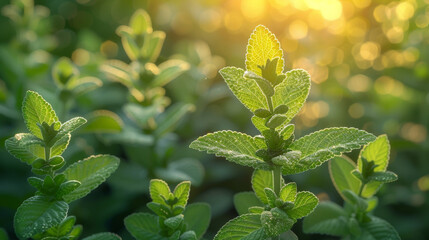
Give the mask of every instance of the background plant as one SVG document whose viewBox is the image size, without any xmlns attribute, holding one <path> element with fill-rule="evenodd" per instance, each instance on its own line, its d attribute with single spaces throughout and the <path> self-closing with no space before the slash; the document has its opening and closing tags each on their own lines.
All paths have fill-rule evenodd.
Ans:
<svg viewBox="0 0 429 240">
<path fill-rule="evenodd" d="M 209 225 L 210 221 L 210 205 L 203 203 L 196 203 L 187 205 L 191 183 L 188 181 L 181 182 L 175 188 L 173 192 L 171 192 L 167 183 L 159 179 L 151 179 L 149 190 L 151 196 L 152 202 L 147 203 L 147 207 L 157 215 L 146 213 L 135 213 L 124 218 L 124 224 L 133 237 L 140 240 L 161 239 L 181 239 L 186 240 L 201 239 Z"/>
<path fill-rule="evenodd" d="M 61 155 L 66 149 L 71 137 L 71 132 L 87 122 L 83 117 L 77 117 L 61 124 L 51 105 L 44 100 L 37 92 L 28 91 L 23 101 L 22 114 L 27 127 L 30 133 L 19 133 L 5 141 L 7 151 L 15 157 L 25 163 L 32 166 L 32 172 L 41 177 L 29 177 L 28 181 L 37 191 L 34 196 L 24 201 L 17 210 L 14 219 L 14 226 L 16 234 L 20 239 L 32 238 L 37 239 L 54 238 L 77 239 L 82 231 L 82 226 L 73 226 L 76 220 L 74 217 L 67 217 L 69 207 L 69 203 L 85 196 L 103 182 L 116 170 L 119 164 L 119 159 L 109 155 L 102 155 L 92 156 L 69 166 L 61 173 L 57 173 L 66 163 Z M 109 233 L 97 235 L 97 239 L 121 239 Z"/>
<path fill-rule="evenodd" d="M 294 223 L 299 219 L 308 215 L 316 207 L 318 200 L 316 196 L 309 192 L 298 192 L 295 183 L 284 185 L 282 175 L 295 174 L 315 168 L 330 159 L 374 140 L 374 136 L 364 131 L 351 128 L 335 128 L 325 129 L 303 137 L 294 141 L 294 124 L 288 124 L 301 108 L 307 98 L 310 87 L 310 77 L 306 71 L 301 69 L 292 70 L 283 75 L 283 52 L 277 39 L 266 27 L 259 25 L 251 35 L 247 46 L 246 63 L 246 70 L 233 67 L 226 67 L 219 71 L 234 94 L 246 107 L 253 112 L 252 122 L 262 135 L 254 137 L 238 132 L 228 131 L 222 131 L 208 134 L 195 140 L 189 147 L 221 156 L 232 162 L 257 169 L 252 178 L 253 188 L 260 201 L 254 199 L 249 209 L 250 213 L 243 214 L 227 223 L 216 235 L 214 239 L 240 239 L 244 238 L 263 239 L 270 237 L 277 237 L 290 230 Z M 249 197 L 237 197 L 235 205 L 249 204 Z"/>
<path fill-rule="evenodd" d="M 336 157 L 329 162 L 329 169 L 332 181 L 335 187 L 345 202 L 343 208 L 332 202 L 322 202 L 311 215 L 304 220 L 304 232 L 325 234 L 339 236 L 345 239 L 400 239 L 399 235 L 393 227 L 386 221 L 377 217 L 372 214 L 378 203 L 378 198 L 374 196 L 384 183 L 392 182 L 397 180 L 397 175 L 390 171 L 386 171 L 389 160 L 390 150 L 390 145 L 386 135 L 381 135 L 374 141 L 365 146 L 360 153 L 357 163 L 357 165 L 347 157 Z"/>
</svg>

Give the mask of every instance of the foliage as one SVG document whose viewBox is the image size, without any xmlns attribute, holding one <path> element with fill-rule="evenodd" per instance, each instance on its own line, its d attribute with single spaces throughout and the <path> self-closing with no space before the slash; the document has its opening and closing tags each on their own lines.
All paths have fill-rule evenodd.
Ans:
<svg viewBox="0 0 429 240">
<path fill-rule="evenodd" d="M 23 202 L 16 212 L 14 220 L 15 233 L 21 239 L 33 237 L 35 239 L 58 238 L 77 239 L 82 229 L 81 225 L 73 227 L 76 219 L 72 217 L 67 217 L 70 202 L 82 198 L 93 190 L 115 171 L 119 164 L 119 159 L 109 155 L 97 155 L 75 163 L 68 167 L 62 173 L 56 173 L 67 163 L 61 155 L 67 147 L 71 137 L 72 132 L 87 122 L 83 117 L 77 117 L 61 124 L 51 105 L 47 102 L 37 93 L 33 91 L 28 91 L 23 101 L 22 112 L 25 122 L 30 133 L 19 133 L 5 141 L 6 148 L 12 155 L 27 164 L 32 166 L 32 172 L 40 177 L 29 177 L 28 182 L 37 190 L 34 196 L 29 198 Z"/>
<path fill-rule="evenodd" d="M 256 169 L 252 181 L 254 192 L 261 202 L 254 207 L 255 200 L 250 202 L 242 195 L 236 198 L 235 204 L 243 212 L 242 204 L 249 207 L 248 213 L 239 216 L 222 227 L 214 239 L 265 239 L 269 237 L 276 237 L 290 230 L 295 222 L 311 213 L 318 203 L 317 197 L 309 192 L 297 192 L 296 183 L 284 184 L 281 174 L 291 174 L 303 172 L 316 167 L 328 160 L 343 153 L 348 152 L 374 140 L 374 136 L 364 131 L 351 128 L 331 128 L 322 130 L 295 140 L 293 132 L 295 126 L 289 123 L 303 105 L 309 92 L 310 86 L 310 76 L 305 70 L 297 69 L 283 73 L 283 56 L 278 39 L 265 27 L 259 24 L 251 35 L 247 46 L 246 65 L 246 70 L 233 67 L 226 67 L 219 71 L 236 97 L 253 113 L 252 122 L 262 135 L 254 137 L 241 133 L 230 131 L 222 131 L 208 134 L 193 141 L 189 147 L 202 151 L 215 154 L 235 163 L 245 166 L 249 166 Z"/>
<path fill-rule="evenodd" d="M 173 192 L 171 192 L 167 183 L 159 179 L 153 179 L 150 183 L 150 194 L 152 202 L 147 203 L 147 207 L 157 215 L 146 213 L 135 213 L 125 218 L 124 223 L 127 229 L 135 239 L 141 240 L 170 239 L 181 239 L 186 240 L 201 239 L 207 228 L 210 222 L 210 206 L 202 203 L 196 203 L 187 205 L 191 185 L 189 181 L 185 181 L 178 184 L 175 188 Z"/>
<path fill-rule="evenodd" d="M 384 183 L 392 182 L 397 180 L 397 175 L 392 172 L 386 170 L 388 164 L 390 152 L 390 145 L 386 135 L 381 135 L 374 141 L 365 146 L 360 153 L 358 161 L 358 166 L 348 158 L 342 157 L 336 157 L 330 161 L 329 166 L 332 181 L 339 194 L 344 199 L 345 203 L 343 208 L 336 204 L 331 202 L 322 202 L 311 215 L 304 220 L 304 231 L 308 233 L 319 233 L 343 237 L 343 239 L 400 239 L 399 235 L 393 227 L 386 221 L 372 215 L 372 213 L 377 206 L 378 200 L 374 195 Z"/>
</svg>

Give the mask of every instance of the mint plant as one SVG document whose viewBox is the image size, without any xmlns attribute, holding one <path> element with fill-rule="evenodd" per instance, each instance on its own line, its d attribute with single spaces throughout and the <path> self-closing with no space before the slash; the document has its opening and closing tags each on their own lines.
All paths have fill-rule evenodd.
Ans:
<svg viewBox="0 0 429 240">
<path fill-rule="evenodd" d="M 136 240 L 148 240 L 169 239 L 192 240 L 201 239 L 210 223 L 210 205 L 203 203 L 196 203 L 187 205 L 191 184 L 188 180 L 178 184 L 172 193 L 166 182 L 159 179 L 153 179 L 150 183 L 150 194 L 152 202 L 147 203 L 147 207 L 157 215 L 146 213 L 135 213 L 125 218 L 124 223 L 127 229 Z"/>
<path fill-rule="evenodd" d="M 153 178 L 161 178 L 170 182 L 179 182 L 185 180 L 191 180 L 194 185 L 199 185 L 202 181 L 204 170 L 200 162 L 189 157 L 172 161 L 171 157 L 176 146 L 176 136 L 172 133 L 181 119 L 195 107 L 191 104 L 176 103 L 164 110 L 170 103 L 170 99 L 165 96 L 164 86 L 189 69 L 189 64 L 183 60 L 175 59 L 170 59 L 156 65 L 165 37 L 165 33 L 161 31 L 153 31 L 150 16 L 142 9 L 136 11 L 131 18 L 128 26 L 119 26 L 117 32 L 121 37 L 124 50 L 131 62 L 128 64 L 118 60 L 109 60 L 100 68 L 111 80 L 116 81 L 127 87 L 129 91 L 129 102 L 122 108 L 131 123 L 125 126 L 122 133 L 105 136 L 105 140 L 110 143 L 120 143 L 125 145 L 125 150 L 132 163 L 122 165 L 118 172 L 118 178 L 111 182 L 123 186 L 124 179 L 128 179 L 132 183 L 139 181 L 147 182 Z M 144 173 L 145 177 L 138 179 L 134 178 Z M 129 189 L 132 184 L 125 184 L 124 189 Z M 137 173 L 130 175 L 130 171 Z M 140 187 L 137 191 L 145 189 Z"/>
<path fill-rule="evenodd" d="M 221 131 L 205 135 L 192 142 L 190 147 L 197 150 L 204 151 L 223 157 L 232 162 L 255 169 L 252 179 L 253 193 L 247 193 L 236 196 L 235 203 L 241 215 L 225 224 L 219 231 L 214 239 L 261 239 L 274 238 L 290 239 L 295 236 L 290 230 L 295 222 L 311 213 L 318 203 L 318 199 L 314 194 L 304 191 L 298 193 L 296 183 L 285 184 L 282 175 L 296 174 L 315 168 L 331 158 L 360 147 L 376 139 L 374 135 L 354 128 L 330 128 L 319 131 L 295 140 L 294 133 L 294 125 L 289 123 L 302 107 L 309 93 L 310 85 L 310 76 L 304 69 L 293 69 L 283 74 L 284 62 L 283 53 L 278 40 L 266 27 L 259 25 L 251 35 L 247 46 L 246 63 L 246 70 L 234 67 L 225 67 L 219 71 L 222 76 L 235 96 L 253 113 L 252 122 L 261 134 L 253 137 L 243 133 L 231 131 Z"/>
<path fill-rule="evenodd" d="M 358 240 L 375 239 L 400 239 L 399 235 L 393 227 L 386 221 L 377 217 L 372 214 L 378 203 L 378 199 L 374 196 L 383 184 L 396 181 L 398 176 L 394 173 L 386 170 L 389 161 L 390 147 L 388 139 L 386 135 L 381 135 L 374 141 L 365 146 L 361 151 L 356 165 L 353 161 L 346 157 L 335 157 L 329 163 L 329 168 L 331 179 L 336 189 L 345 202 L 343 207 L 340 206 L 333 202 L 322 202 L 316 209 L 316 210 L 305 219 L 303 227 L 305 233 L 317 233 L 338 236 L 344 239 L 354 239 Z"/>
<path fill-rule="evenodd" d="M 109 155 L 96 155 L 76 162 L 67 167 L 63 172 L 57 172 L 66 165 L 65 159 L 61 156 L 69 144 L 72 132 L 87 122 L 83 117 L 76 117 L 68 121 L 61 123 L 51 105 L 42 98 L 37 92 L 27 91 L 22 106 L 22 114 L 29 133 L 19 133 L 5 141 L 6 150 L 16 158 L 27 164 L 32 166 L 32 172 L 38 176 L 28 177 L 28 182 L 37 190 L 34 195 L 23 202 L 17 210 L 14 219 L 14 226 L 17 237 L 21 239 L 33 238 L 38 239 L 77 239 L 82 230 L 82 226 L 74 226 L 75 218 L 67 216 L 70 203 L 85 196 L 108 178 L 117 168 L 119 164 L 119 159 Z M 100 239 L 107 239 L 102 236 L 111 234 L 103 233 Z"/>
</svg>

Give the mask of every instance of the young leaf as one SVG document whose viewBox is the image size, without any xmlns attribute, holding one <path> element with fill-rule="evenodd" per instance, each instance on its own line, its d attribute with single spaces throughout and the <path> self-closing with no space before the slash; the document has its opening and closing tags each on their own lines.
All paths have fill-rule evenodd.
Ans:
<svg viewBox="0 0 429 240">
<path fill-rule="evenodd" d="M 164 86 L 179 76 L 190 68 L 190 64 L 184 61 L 177 59 L 172 59 L 162 63 L 158 66 L 160 71 L 160 72 L 154 79 L 151 83 L 152 88 L 153 87 L 160 87 Z"/>
<path fill-rule="evenodd" d="M 146 126 L 149 119 L 156 116 L 159 112 L 159 108 L 155 105 L 147 106 L 142 106 L 138 104 L 134 103 L 127 103 L 123 108 L 123 110 L 127 116 L 129 118 L 135 122 L 139 127 L 143 127 Z"/>
<path fill-rule="evenodd" d="M 139 240 L 158 240 L 165 239 L 158 235 L 160 228 L 158 224 L 158 216 L 153 215 L 148 213 L 135 213 L 128 216 L 124 219 L 124 224 L 126 228 L 131 234 L 133 237 Z"/>
<path fill-rule="evenodd" d="M 18 208 L 14 218 L 14 226 L 16 234 L 20 238 L 29 238 L 36 234 L 41 233 L 50 228 L 59 224 L 66 218 L 67 214 L 69 208 L 67 203 L 63 201 L 50 201 L 47 197 L 39 196 L 34 196 L 24 201 L 19 208 Z"/>
<path fill-rule="evenodd" d="M 203 236 L 207 229 L 210 223 L 211 216 L 211 212 L 210 205 L 209 205 L 205 203 L 194 203 L 189 205 L 188 205 L 183 213 L 184 217 L 184 222 L 185 222 L 187 226 L 187 230 L 191 230 L 195 232 L 197 239 L 201 239 L 202 235 Z"/>
<path fill-rule="evenodd" d="M 373 216 L 371 216 L 371 221 L 362 224 L 362 227 L 363 231 L 360 237 L 360 239 L 376 240 L 379 239 L 399 240 L 401 239 L 394 227 L 384 220 Z"/>
<path fill-rule="evenodd" d="M 62 124 L 57 134 L 48 144 L 50 146 L 57 142 L 58 141 L 66 135 L 70 133 L 78 128 L 87 122 L 85 118 L 81 117 L 76 117 L 72 119 L 71 119 L 66 122 Z"/>
<path fill-rule="evenodd" d="M 179 214 L 179 215 L 165 219 L 163 223 L 165 224 L 165 226 L 173 230 L 177 229 L 180 225 L 183 222 L 184 218 L 183 214 Z"/>
<path fill-rule="evenodd" d="M 303 229 L 304 233 L 312 233 L 327 234 L 335 236 L 344 236 L 348 235 L 347 224 L 347 219 L 346 221 L 347 213 L 341 207 L 336 204 L 332 202 L 321 202 L 311 214 L 304 219 L 303 224 Z"/>
<path fill-rule="evenodd" d="M 201 137 L 191 143 L 190 148 L 214 154 L 219 157 L 224 157 L 228 160 L 241 165 L 261 169 L 268 169 L 271 167 L 255 154 L 257 150 L 264 147 L 264 141 L 261 139 L 255 138 L 242 133 L 230 131 L 218 131 L 220 132 L 210 133 Z"/>
<path fill-rule="evenodd" d="M 384 172 L 374 172 L 370 177 L 369 175 L 369 180 L 385 183 L 387 183 L 395 181 L 399 178 L 398 177 L 395 173 L 388 171 Z"/>
<path fill-rule="evenodd" d="M 180 183 L 175 187 L 174 191 L 174 195 L 178 200 L 178 202 L 174 205 L 179 205 L 185 207 L 187 203 L 189 196 L 190 188 L 191 184 L 190 181 L 185 181 Z"/>
<path fill-rule="evenodd" d="M 233 93 L 238 99 L 243 104 L 250 110 L 253 112 L 257 109 L 268 109 L 267 101 L 262 91 L 254 80 L 250 79 L 246 79 L 243 77 L 244 73 L 244 70 L 239 68 L 233 67 L 224 67 L 219 72 Z"/>
<path fill-rule="evenodd" d="M 44 100 L 42 96 L 37 93 L 33 91 L 27 91 L 27 92 L 23 101 L 22 110 L 25 123 L 29 131 L 36 136 L 41 139 L 43 139 L 41 131 L 38 125 L 42 125 L 44 122 L 50 125 L 58 122 L 59 126 L 58 118 L 55 113 L 55 112 L 50 104 Z"/>
<path fill-rule="evenodd" d="M 5 141 L 5 146 L 7 151 L 16 158 L 20 159 L 21 161 L 30 165 L 34 162 L 33 161 L 39 157 L 44 158 L 44 150 L 42 146 L 44 142 L 32 134 L 26 133 L 19 133 Z"/>
<path fill-rule="evenodd" d="M 165 200 L 163 199 L 167 199 L 169 198 L 170 190 L 168 184 L 162 180 L 158 179 L 152 179 L 150 182 L 150 195 L 153 202 L 165 205 Z"/>
<path fill-rule="evenodd" d="M 139 9 L 131 16 L 129 24 L 133 31 L 133 34 L 138 35 L 146 33 L 152 33 L 152 25 L 151 20 L 149 15 L 146 11 L 142 9 Z"/>
<path fill-rule="evenodd" d="M 233 200 L 235 208 L 240 216 L 244 214 L 249 213 L 249 209 L 250 207 L 259 206 L 261 207 L 265 205 L 258 199 L 254 192 L 241 192 L 234 195 L 234 199 Z"/>
<path fill-rule="evenodd" d="M 302 155 L 300 160 L 296 162 L 291 166 L 283 167 L 283 174 L 293 174 L 303 172 L 316 167 L 320 165 L 324 162 L 336 156 L 339 156 L 343 153 L 348 152 L 370 142 L 375 140 L 375 136 L 365 131 L 352 128 L 347 128 L 344 127 L 340 128 L 329 128 L 315 132 L 309 135 L 307 135 L 295 141 L 290 145 L 290 149 L 301 151 Z"/>
<path fill-rule="evenodd" d="M 265 194 L 264 188 L 274 188 L 273 181 L 273 176 L 272 171 L 267 171 L 258 169 L 253 172 L 251 183 L 252 181 L 252 187 L 256 195 L 262 203 L 267 204 L 268 204 L 268 200 Z"/>
<path fill-rule="evenodd" d="M 51 149 L 51 156 L 55 156 L 60 155 L 65 151 L 69 143 L 71 138 L 71 134 L 69 133 L 67 133 L 54 144 Z"/>
<path fill-rule="evenodd" d="M 283 105 L 287 105 L 288 109 L 285 115 L 286 117 L 285 123 L 282 125 L 283 127 L 292 120 L 292 119 L 300 110 L 304 104 L 306 100 L 309 93 L 310 89 L 311 82 L 309 73 L 302 69 L 294 69 L 287 72 L 286 77 L 282 82 L 275 87 L 275 93 L 272 98 L 273 106 L 276 107 Z"/>
<path fill-rule="evenodd" d="M 156 31 L 151 34 L 145 35 L 145 40 L 142 50 L 141 48 L 141 53 L 143 58 L 148 59 L 149 62 L 155 62 L 157 59 L 161 51 L 166 35 L 164 32 L 160 31 Z"/>
<path fill-rule="evenodd" d="M 160 137 L 169 132 L 173 131 L 175 127 L 184 116 L 189 112 L 194 110 L 195 109 L 194 105 L 190 104 L 182 103 L 177 103 L 172 106 L 165 112 L 156 119 L 158 126 L 154 133 L 155 136 Z"/>
<path fill-rule="evenodd" d="M 117 60 L 109 60 L 100 66 L 100 70 L 106 74 L 112 81 L 115 81 L 120 83 L 129 88 L 133 88 L 133 81 L 132 83 L 133 76 L 132 74 L 133 72 L 130 66 L 127 64 L 121 61 Z"/>
<path fill-rule="evenodd" d="M 358 166 L 361 173 L 362 171 L 362 157 L 364 157 L 369 161 L 374 161 L 375 165 L 379 165 L 373 170 L 377 172 L 386 170 L 388 164 L 390 152 L 390 146 L 389 141 L 386 135 L 381 135 L 376 138 L 376 140 L 370 143 L 363 148 L 358 159 Z"/>
<path fill-rule="evenodd" d="M 85 196 L 108 178 L 118 167 L 120 162 L 118 158 L 113 156 L 107 155 L 96 155 L 77 162 L 71 165 L 63 172 L 68 180 L 78 180 L 81 184 L 80 186 L 70 193 L 63 196 L 63 198 L 66 202 L 70 202 Z"/>
<path fill-rule="evenodd" d="M 276 207 L 276 208 L 271 209 L 270 211 L 266 211 L 262 212 L 261 217 L 261 222 L 263 227 L 265 231 L 265 234 L 271 237 L 275 237 L 280 235 L 280 234 L 289 230 L 290 230 L 294 223 L 296 223 L 296 220 L 291 218 L 282 210 Z"/>
<path fill-rule="evenodd" d="M 277 196 L 276 195 L 274 191 L 270 188 L 265 188 L 264 190 L 266 198 L 267 198 L 268 202 L 268 203 L 272 208 L 275 207 L 276 203 Z"/>
<path fill-rule="evenodd" d="M 357 194 L 359 193 L 359 189 L 361 184 L 360 180 L 353 176 L 351 172 L 356 168 L 355 163 L 348 158 L 342 157 L 335 157 L 329 161 L 329 172 L 333 183 L 337 191 L 342 197 L 344 199 L 342 192 L 347 189 L 352 191 Z"/>
<path fill-rule="evenodd" d="M 317 205 L 318 203 L 318 199 L 313 193 L 304 191 L 302 192 L 298 192 L 296 196 L 296 199 L 294 203 L 295 204 L 294 208 L 288 211 L 287 212 L 289 216 L 295 219 L 298 219 L 306 216 L 312 212 Z"/>
<path fill-rule="evenodd" d="M 94 234 L 92 235 L 82 239 L 83 240 L 121 240 L 121 238 L 117 235 L 113 233 L 107 232 L 102 232 L 104 233 L 100 233 Z"/>
<path fill-rule="evenodd" d="M 284 202 L 288 201 L 291 202 L 295 202 L 297 191 L 297 186 L 295 182 L 291 182 L 283 186 L 280 192 L 280 200 L 281 198 Z"/>
<path fill-rule="evenodd" d="M 256 240 L 265 239 L 269 236 L 266 235 L 261 223 L 260 216 L 259 214 L 245 214 L 237 217 L 231 220 L 222 227 L 218 232 L 214 238 L 214 240 L 239 240 L 243 239 L 250 240 Z"/>
<path fill-rule="evenodd" d="M 258 25 L 250 36 L 247 47 L 246 62 L 246 69 L 255 73 L 262 77 L 262 71 L 258 66 L 265 66 L 267 61 L 279 58 L 275 72 L 279 75 L 283 72 L 284 61 L 283 58 L 283 52 L 278 41 L 273 33 L 270 32 L 266 27 L 262 25 Z"/>
</svg>

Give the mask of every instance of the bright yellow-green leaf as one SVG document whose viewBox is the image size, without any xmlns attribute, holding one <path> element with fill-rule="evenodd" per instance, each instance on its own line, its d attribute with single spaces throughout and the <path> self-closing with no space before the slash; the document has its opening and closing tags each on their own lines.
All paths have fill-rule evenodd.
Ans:
<svg viewBox="0 0 429 240">
<path fill-rule="evenodd" d="M 277 57 L 279 58 L 278 63 L 276 69 L 276 74 L 281 74 L 283 71 L 284 62 L 283 57 L 283 52 L 277 39 L 274 34 L 269 31 L 265 26 L 260 25 L 255 28 L 249 39 L 247 47 L 246 62 L 246 69 L 255 73 L 262 76 L 262 70 L 257 66 L 265 66 L 268 59 L 272 60 Z"/>
<path fill-rule="evenodd" d="M 368 161 L 375 161 L 375 164 L 378 165 L 374 170 L 375 172 L 380 171 L 385 171 L 387 167 L 389 159 L 390 150 L 390 146 L 389 141 L 386 135 L 379 135 L 376 140 L 370 143 L 363 148 L 359 157 L 358 162 L 359 171 L 363 172 L 362 171 L 362 163 L 361 156 L 365 157 Z"/>
</svg>

